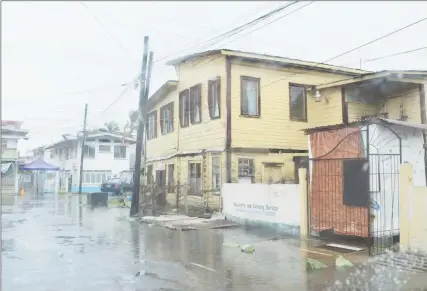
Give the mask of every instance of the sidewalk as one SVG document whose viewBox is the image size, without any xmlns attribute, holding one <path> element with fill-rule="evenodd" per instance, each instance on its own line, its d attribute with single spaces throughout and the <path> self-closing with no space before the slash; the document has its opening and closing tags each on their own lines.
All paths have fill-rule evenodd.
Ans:
<svg viewBox="0 0 427 291">
<path fill-rule="evenodd" d="M 155 216 L 145 216 L 142 218 L 142 222 L 155 225 L 164 227 L 173 230 L 182 230 L 180 231 L 190 230 L 213 229 L 222 228 L 234 227 L 238 225 L 228 221 L 220 214 L 213 215 L 210 219 L 207 219 L 195 217 L 190 217 L 185 215 L 171 214 L 166 215 Z"/>
</svg>

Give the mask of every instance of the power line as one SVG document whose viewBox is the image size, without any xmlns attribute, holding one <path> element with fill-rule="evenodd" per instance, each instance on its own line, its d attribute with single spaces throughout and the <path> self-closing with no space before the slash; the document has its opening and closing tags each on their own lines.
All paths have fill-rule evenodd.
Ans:
<svg viewBox="0 0 427 291">
<path fill-rule="evenodd" d="M 313 1 L 311 1 L 311 2 L 296 9 L 275 19 L 269 22 L 268 22 L 261 26 L 256 28 L 253 30 L 247 33 L 229 41 L 224 44 L 222 44 L 222 48 L 223 46 L 228 44 L 244 37 L 266 26 L 292 14 L 297 11 L 302 9 L 309 5 L 310 5 L 315 2 Z M 220 56 L 211 60 L 212 61 L 220 57 Z M 294 4 L 296 3 L 292 3 L 290 4 Z"/>
<path fill-rule="evenodd" d="M 340 57 L 344 55 L 352 52 L 371 44 L 388 37 L 401 31 L 408 28 L 413 26 L 426 20 L 427 20 L 427 17 L 424 18 L 419 20 L 403 27 L 393 31 L 385 35 L 368 42 L 357 47 L 353 49 L 349 50 L 334 57 L 324 62 L 325 63 Z"/>
<path fill-rule="evenodd" d="M 405 51 L 392 54 L 379 57 L 376 57 L 371 59 L 361 60 L 362 63 L 374 62 L 375 61 L 393 57 L 411 53 L 426 49 L 427 49 L 427 46 L 423 47 Z M 342 66 L 348 66 L 353 64 L 357 64 L 360 62 L 351 62 L 353 63 L 348 63 Z"/>
<path fill-rule="evenodd" d="M 176 53 L 163 57 L 154 61 L 153 64 L 173 56 L 180 54 L 200 45 L 214 41 L 218 41 L 219 37 L 224 39 L 244 30 L 248 26 L 253 26 L 261 21 L 266 19 L 287 8 L 299 2 L 300 1 L 294 1 L 266 13 L 261 16 L 254 19 L 227 32 L 221 34 L 197 45 L 189 47 Z M 105 112 L 113 106 L 117 101 L 121 99 L 130 87 L 137 81 L 139 77 L 139 72 L 128 85 L 124 89 L 119 95 L 104 111 Z"/>
<path fill-rule="evenodd" d="M 351 49 L 347 51 L 322 62 L 317 63 L 312 67 L 314 68 L 318 67 L 320 65 L 327 65 L 326 63 L 337 58 L 347 54 L 371 44 L 381 40 L 385 38 L 403 30 L 419 23 L 423 21 L 427 20 L 427 17 L 426 17 L 422 19 L 405 26 L 401 28 L 395 30 L 387 34 L 370 41 L 359 46 L 353 49 Z M 288 79 L 288 78 L 302 73 L 305 71 L 301 71 L 294 73 L 287 76 L 274 81 L 260 87 L 264 87 L 269 86 L 280 81 Z"/>
<path fill-rule="evenodd" d="M 384 56 L 371 59 L 364 60 L 363 62 L 371 62 L 383 59 L 392 57 L 397 56 L 414 52 L 422 50 L 427 49 L 427 46 L 426 46 L 424 47 L 423 47 L 411 50 L 406 51 L 393 54 Z"/>
<path fill-rule="evenodd" d="M 223 46 L 230 43 L 242 38 L 253 33 L 254 32 L 266 26 L 271 24 L 288 16 L 314 3 L 314 1 L 312 1 L 292 11 L 277 18 L 271 21 L 266 23 L 259 27 L 249 32 L 234 39 L 221 45 Z M 296 3 L 291 3 L 294 4 Z"/>
<path fill-rule="evenodd" d="M 273 16 L 287 8 L 298 3 L 300 1 L 294 1 L 292 2 L 284 5 L 274 9 L 248 22 L 220 35 L 200 44 L 201 45 L 203 45 L 203 47 L 212 46 L 219 42 L 228 38 L 246 29 L 259 23 L 264 20 L 269 18 Z M 188 51 L 190 49 L 187 49 L 182 52 Z"/>
<path fill-rule="evenodd" d="M 82 2 L 78 2 L 87 10 L 88 13 L 94 21 L 98 23 L 98 24 L 113 40 L 119 45 L 120 49 L 123 49 L 122 43 L 115 37 L 107 27 L 100 22 L 98 18 L 94 15 L 86 4 Z"/>
</svg>

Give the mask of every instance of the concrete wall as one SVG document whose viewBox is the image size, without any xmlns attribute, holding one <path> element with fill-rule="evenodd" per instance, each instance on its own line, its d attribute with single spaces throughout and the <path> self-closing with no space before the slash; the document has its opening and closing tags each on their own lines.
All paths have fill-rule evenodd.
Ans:
<svg viewBox="0 0 427 291">
<path fill-rule="evenodd" d="M 233 183 L 229 184 L 223 184 L 222 188 L 223 208 L 223 213 L 228 218 L 226 219 L 248 225 L 265 225 L 280 229 L 284 232 L 295 234 L 299 234 L 301 221 L 300 216 L 300 190 L 298 184 L 273 184 L 269 185 L 263 184 L 238 184 Z"/>
<path fill-rule="evenodd" d="M 427 226 L 425 222 L 427 221 L 427 187 L 415 186 L 414 183 L 414 169 L 413 165 L 409 163 L 401 164 L 400 173 L 400 240 L 401 246 L 407 249 L 419 250 L 420 251 L 427 252 Z"/>
</svg>

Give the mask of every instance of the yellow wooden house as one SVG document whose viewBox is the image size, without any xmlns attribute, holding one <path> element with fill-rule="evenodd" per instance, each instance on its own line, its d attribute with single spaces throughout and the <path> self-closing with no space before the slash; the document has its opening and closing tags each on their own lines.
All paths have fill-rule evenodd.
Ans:
<svg viewBox="0 0 427 291">
<path fill-rule="evenodd" d="M 343 122 L 342 93 L 340 89 L 327 87 L 319 89 L 327 101 L 317 103 L 315 86 L 361 77 L 371 72 L 354 69 L 274 56 L 228 50 L 214 50 L 182 57 L 167 63 L 175 67 L 178 77 L 178 81 L 168 81 L 150 97 L 147 136 L 147 170 L 159 184 L 169 186 L 171 192 L 176 184 L 189 185 L 189 193 L 198 194 L 204 191 L 218 191 L 223 183 L 237 182 L 244 183 L 291 183 L 296 181 L 300 158 L 308 156 L 308 146 L 307 137 L 302 130 L 314 126 Z"/>
</svg>

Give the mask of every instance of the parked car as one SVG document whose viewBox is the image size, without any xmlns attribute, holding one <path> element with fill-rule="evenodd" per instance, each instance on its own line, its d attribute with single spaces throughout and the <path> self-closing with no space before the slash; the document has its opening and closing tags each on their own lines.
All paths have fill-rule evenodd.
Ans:
<svg viewBox="0 0 427 291">
<path fill-rule="evenodd" d="M 112 178 L 112 179 L 106 181 L 101 184 L 101 192 L 110 192 L 115 194 L 116 195 L 121 195 L 125 192 L 129 192 L 132 191 L 133 186 L 133 182 L 131 180 L 127 179 L 116 178 Z"/>
</svg>

